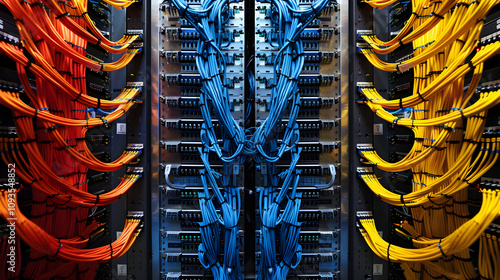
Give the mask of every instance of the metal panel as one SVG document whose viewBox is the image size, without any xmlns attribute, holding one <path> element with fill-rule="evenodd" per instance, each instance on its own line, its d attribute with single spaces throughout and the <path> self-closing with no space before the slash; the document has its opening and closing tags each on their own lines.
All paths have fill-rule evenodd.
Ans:
<svg viewBox="0 0 500 280">
<path fill-rule="evenodd" d="M 149 62 L 148 85 L 150 87 L 151 119 L 150 143 L 151 147 L 150 173 L 151 179 L 150 183 L 151 203 L 150 213 L 151 225 L 151 247 L 152 252 L 151 273 L 152 279 L 160 279 L 160 254 L 159 249 L 160 245 L 159 224 L 159 203 L 159 184 L 160 170 L 159 166 L 160 154 L 159 137 L 160 133 L 159 120 L 160 115 L 159 110 L 159 48 L 160 43 L 159 36 L 159 1 L 152 1 L 148 8 L 149 22 L 148 26 L 150 47 L 147 58 Z"/>
<path fill-rule="evenodd" d="M 341 119 L 340 123 L 341 127 L 340 133 L 342 146 L 340 158 L 341 158 L 341 186 L 340 201 L 341 205 L 340 238 L 340 280 L 349 280 L 349 264 L 348 244 L 350 240 L 349 235 L 349 195 L 350 185 L 349 178 L 351 161 L 349 156 L 351 147 L 350 138 L 350 118 L 349 114 L 350 94 L 350 82 L 352 79 L 351 67 L 349 62 L 351 56 L 349 46 L 350 41 L 349 34 L 352 34 L 352 29 L 350 24 L 351 6 L 348 0 L 340 0 L 340 7 L 341 13 L 339 28 L 345 32 L 340 32 L 340 43 L 341 63 L 340 67 L 341 79 L 340 113 Z"/>
<path fill-rule="evenodd" d="M 154 170 L 150 167 L 154 149 L 151 145 L 153 124 L 151 117 L 154 99 L 153 95 L 156 95 L 152 80 L 150 60 L 152 56 L 149 52 L 156 49 L 152 46 L 150 13 L 151 3 L 147 2 L 142 2 L 127 8 L 127 30 L 143 30 L 143 39 L 144 43 L 143 52 L 135 57 L 127 67 L 125 79 L 129 82 L 143 82 L 143 92 L 139 98 L 144 102 L 131 109 L 127 117 L 127 143 L 144 143 L 143 153 L 139 159 L 138 165 L 143 166 L 145 171 L 142 178 L 136 184 L 127 194 L 127 211 L 144 211 L 143 226 L 142 231 L 130 249 L 127 255 L 128 266 L 127 273 L 128 279 L 152 279 L 151 259 L 152 257 L 151 206 L 151 193 L 153 174 Z"/>
<path fill-rule="evenodd" d="M 115 241 L 119 232 L 123 230 L 126 215 L 127 201 L 124 197 L 108 206 L 110 210 L 109 223 L 110 227 L 109 237 L 110 241 Z M 116 134 L 116 123 L 126 123 L 126 115 L 112 123 L 111 130 L 111 142 L 109 146 L 111 159 L 115 159 L 122 155 L 127 143 L 127 134 Z M 126 32 L 126 25 L 124 24 L 126 19 L 126 10 L 111 9 L 110 28 L 110 35 L 113 40 L 119 40 Z M 110 95 L 112 99 L 119 95 L 126 85 L 126 80 L 121 78 L 126 75 L 126 68 L 123 68 L 109 73 L 110 89 Z M 110 262 L 111 275 L 116 278 L 122 280 L 126 279 L 126 276 L 118 276 L 117 269 L 117 265 L 127 265 L 127 254 L 119 258 Z M 111 187 L 117 186 L 120 182 L 125 170 L 119 170 L 112 173 L 110 177 Z M 111 61 L 117 61 L 121 56 L 121 54 L 110 54 Z M 137 185 L 133 187 L 139 187 Z"/>
</svg>

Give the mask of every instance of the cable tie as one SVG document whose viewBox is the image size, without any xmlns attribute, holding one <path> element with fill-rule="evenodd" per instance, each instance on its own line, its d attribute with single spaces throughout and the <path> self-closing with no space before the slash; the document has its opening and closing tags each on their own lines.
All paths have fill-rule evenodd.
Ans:
<svg viewBox="0 0 500 280">
<path fill-rule="evenodd" d="M 38 200 L 40 201 L 34 200 L 33 199 L 32 204 L 41 204 L 39 205 L 43 204 L 46 204 L 47 203 L 47 199 L 43 200 Z"/>
<path fill-rule="evenodd" d="M 110 250 L 110 263 L 112 261 L 113 257 L 113 249 L 111 241 L 109 244 Z"/>
<path fill-rule="evenodd" d="M 41 181 L 43 181 L 43 178 L 39 177 L 41 178 L 36 178 L 32 180 L 29 184 L 30 185 L 31 185 L 36 182 Z"/>
<path fill-rule="evenodd" d="M 47 7 L 44 3 L 40 2 L 37 2 L 30 4 L 30 6 L 35 7 L 35 6 L 39 6 L 43 8 L 49 9 L 49 7 Z"/>
<path fill-rule="evenodd" d="M 219 264 L 218 263 L 216 260 L 214 263 L 209 266 L 206 270 L 209 270 L 213 267 Z"/>
<path fill-rule="evenodd" d="M 451 111 L 449 110 L 439 110 L 435 111 L 435 113 L 448 113 Z"/>
<path fill-rule="evenodd" d="M 454 110 L 452 111 L 459 111 L 461 115 L 463 122 L 467 121 L 466 120 L 466 118 L 463 113 L 463 109 L 459 108 L 456 108 L 452 107 L 451 106 L 450 111 Z"/>
<path fill-rule="evenodd" d="M 422 99 L 423 102 L 429 101 L 424 98 L 423 97 L 420 92 L 417 91 L 417 95 Z"/>
<path fill-rule="evenodd" d="M 455 132 L 455 130 L 451 127 L 444 125 L 436 125 L 436 127 L 442 128 L 448 131 L 449 132 Z"/>
<path fill-rule="evenodd" d="M 36 108 L 35 113 L 33 117 L 33 120 L 36 124 L 37 120 L 38 111 L 46 110 L 50 110 L 49 109 L 48 107 L 44 107 L 44 108 L 37 109 Z"/>
<path fill-rule="evenodd" d="M 96 199 L 95 203 L 93 207 L 96 207 L 99 202 L 100 198 L 100 195 L 98 194 L 96 194 Z"/>
<path fill-rule="evenodd" d="M 75 101 L 76 102 L 80 97 L 83 93 L 84 92 L 80 91 L 76 98 L 71 101 Z"/>
<path fill-rule="evenodd" d="M 57 128 L 59 126 L 53 126 L 48 128 L 44 131 L 46 132 L 50 132 Z"/>
<path fill-rule="evenodd" d="M 405 206 L 403 207 L 407 207 L 404 200 L 404 196 L 405 195 L 401 194 L 400 199 L 401 203 Z"/>
<path fill-rule="evenodd" d="M 236 223 L 236 225 L 229 227 L 224 227 L 224 229 L 229 230 L 230 230 L 237 227 L 238 226 Z"/>
<path fill-rule="evenodd" d="M 18 142 L 21 144 L 26 144 L 36 142 L 36 139 L 32 138 L 34 139 L 30 139 L 23 141 Z"/>
<path fill-rule="evenodd" d="M 98 38 L 96 45 L 99 46 L 101 43 L 101 38 Z"/>
<path fill-rule="evenodd" d="M 415 222 L 419 223 L 423 223 L 423 219 L 420 219 L 420 220 L 413 217 L 412 216 L 412 220 Z"/>
<path fill-rule="evenodd" d="M 446 211 L 445 211 L 446 213 L 454 216 L 460 218 L 464 219 L 468 219 L 471 217 L 468 215 L 461 215 L 456 213 L 452 211 L 449 213 Z M 448 207 L 450 207 L 454 206 L 452 205 L 450 206 Z"/>
<path fill-rule="evenodd" d="M 83 47 L 75 44 L 69 41 L 65 40 L 64 40 L 66 43 L 72 46 L 83 50 L 86 51 L 86 48 Z"/>
<path fill-rule="evenodd" d="M 53 258 L 55 258 L 58 254 L 61 248 L 62 246 L 63 248 L 63 244 L 60 244 L 57 249 L 55 253 L 52 257 Z M 60 243 L 60 240 L 59 241 Z"/>
<path fill-rule="evenodd" d="M 434 43 L 436 41 L 434 40 L 433 40 L 429 42 L 420 46 L 415 47 L 413 50 L 414 51 L 415 51 L 421 48 L 427 47 Z"/>
<path fill-rule="evenodd" d="M 283 76 L 289 80 L 297 82 L 299 80 L 295 78 L 294 78 L 280 72 L 277 72 L 278 77 L 279 76 Z"/>
<path fill-rule="evenodd" d="M 403 100 L 401 97 L 399 100 L 399 108 L 401 108 L 402 110 L 403 106 Z"/>
<path fill-rule="evenodd" d="M 314 11 L 315 17 L 315 18 L 319 17 L 319 15 L 318 10 L 317 12 L 313 5 L 312 3 L 310 6 L 313 11 Z"/>
<path fill-rule="evenodd" d="M 202 228 L 208 227 L 212 225 L 216 224 L 216 221 L 203 225 L 200 224 L 202 223 L 199 223 L 199 227 Z"/>
<path fill-rule="evenodd" d="M 266 225 L 263 223 L 262 226 L 269 229 L 274 230 L 278 229 L 276 228 L 278 227 L 270 227 Z"/>
<path fill-rule="evenodd" d="M 436 14 L 437 13 L 432 12 L 430 15 L 430 16 L 434 16 L 439 18 L 440 19 L 444 19 L 444 16 Z"/>
<path fill-rule="evenodd" d="M 89 13 L 86 11 L 80 15 L 82 16 L 80 17 L 85 17 L 83 16 Z"/>
<path fill-rule="evenodd" d="M 468 257 L 470 258 L 464 258 L 454 255 L 453 254 L 452 258 L 460 261 L 467 262 L 472 262 L 472 258 Z"/>
<path fill-rule="evenodd" d="M 73 148 L 77 146 L 76 144 L 74 145 L 67 145 L 60 147 L 53 147 L 54 150 L 62 151 L 63 150 L 73 147 Z M 83 173 L 75 172 L 73 173 L 69 173 L 72 174 L 81 174 Z"/>
<path fill-rule="evenodd" d="M 100 109 L 101 103 L 101 99 L 99 98 L 97 98 L 97 104 L 96 109 Z"/>
<path fill-rule="evenodd" d="M 438 209 L 440 209 L 443 207 L 441 205 L 436 203 L 431 200 L 432 195 L 431 197 L 430 193 L 427 197 L 429 201 L 433 204 L 437 206 L 441 206 L 442 207 Z"/>
<path fill-rule="evenodd" d="M 61 18 L 65 16 L 69 16 L 70 15 L 67 11 L 66 13 L 63 13 L 55 17 L 55 19 L 57 19 Z"/>
<path fill-rule="evenodd" d="M 404 44 L 402 41 L 402 39 L 398 39 L 400 40 L 398 41 L 400 46 L 403 46 Z"/>
<path fill-rule="evenodd" d="M 474 71 L 476 67 L 473 65 L 472 61 L 470 61 L 469 60 L 468 65 L 472 71 Z"/>
<path fill-rule="evenodd" d="M 462 40 L 457 38 L 456 41 L 461 42 L 459 43 L 465 44 L 466 42 Z"/>
<path fill-rule="evenodd" d="M 66 74 L 67 75 L 72 76 L 72 73 L 68 71 L 57 71 L 58 73 L 62 75 Z"/>
<path fill-rule="evenodd" d="M 392 262 L 390 259 L 390 251 L 389 253 L 390 249 L 391 243 L 388 244 L 387 253 L 387 259 L 389 263 L 393 263 Z"/>
<path fill-rule="evenodd" d="M 284 220 L 283 219 L 283 223 L 284 223 L 293 227 L 297 228 L 301 228 L 301 225 L 296 225 L 291 223 Z"/>
<path fill-rule="evenodd" d="M 457 2 L 459 3 L 455 4 L 455 8 L 456 6 L 457 8 L 461 6 L 464 6 L 468 8 L 470 5 L 469 3 L 463 2 Z"/>
<path fill-rule="evenodd" d="M 292 267 L 283 260 L 285 259 L 282 259 L 282 263 L 290 269 L 292 269 Z"/>
<path fill-rule="evenodd" d="M 431 71 L 427 73 L 427 76 L 436 75 L 438 75 L 442 73 L 444 71 L 442 70 L 438 71 Z"/>
<path fill-rule="evenodd" d="M 440 243 L 441 243 L 441 239 L 440 241 L 437 245 L 437 246 L 440 250 L 443 256 L 443 257 L 447 257 L 447 256 L 444 252 L 442 247 Z"/>
<path fill-rule="evenodd" d="M 26 66 L 24 66 L 25 71 L 28 71 L 32 64 L 31 60 L 30 62 L 29 60 Z"/>
</svg>

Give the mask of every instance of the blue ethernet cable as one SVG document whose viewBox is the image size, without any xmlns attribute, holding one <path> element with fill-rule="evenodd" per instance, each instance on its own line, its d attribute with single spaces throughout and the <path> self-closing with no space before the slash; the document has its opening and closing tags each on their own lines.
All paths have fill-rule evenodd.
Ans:
<svg viewBox="0 0 500 280">
<path fill-rule="evenodd" d="M 297 85 L 297 80 L 304 63 L 302 43 L 298 36 L 310 22 L 314 19 L 330 0 L 317 1 L 306 8 L 300 7 L 297 1 L 271 1 L 273 10 L 273 21 L 278 27 L 278 44 L 280 48 L 274 64 L 274 85 L 271 95 L 271 107 L 269 115 L 260 127 L 243 130 L 231 116 L 230 111 L 228 90 L 226 84 L 226 62 L 221 51 L 223 26 L 228 19 L 228 1 L 206 0 L 194 8 L 181 0 L 172 0 L 183 18 L 187 19 L 201 35 L 198 43 L 196 63 L 202 79 L 202 91 L 200 95 L 200 108 L 204 121 L 200 135 L 204 147 L 198 149 L 205 169 L 200 172 L 204 190 L 199 197 L 203 220 L 200 224 L 202 242 L 199 247 L 200 262 L 206 269 L 210 269 L 216 279 L 240 279 L 238 225 L 240 210 L 240 194 L 238 189 L 231 185 L 230 175 L 234 165 L 243 162 L 246 156 L 253 155 L 256 161 L 267 168 L 269 182 L 260 189 L 259 204 L 262 223 L 261 236 L 262 255 L 259 270 L 259 279 L 285 279 L 289 269 L 295 269 L 301 260 L 301 247 L 298 243 L 300 228 L 298 217 L 300 207 L 301 193 L 296 193 L 300 171 L 295 169 L 302 150 L 296 146 L 300 137 L 296 121 L 300 105 L 300 96 Z M 223 162 L 222 174 L 211 168 L 208 158 L 209 152 L 215 152 Z M 285 172 L 279 173 L 276 163 L 287 152 L 291 153 L 292 160 L 289 167 Z M 289 108 L 288 123 L 279 146 L 276 128 L 281 124 L 284 113 Z M 222 149 L 213 128 L 210 113 L 212 109 L 220 123 L 222 138 Z M 278 263 L 276 256 L 275 231 L 280 228 L 280 259 Z M 221 230 L 224 231 L 224 253 L 223 264 L 219 262 Z M 217 214 L 212 199 L 217 199 L 221 208 L 221 214 Z M 284 212 L 280 214 L 280 205 L 286 197 L 287 203 Z"/>
<path fill-rule="evenodd" d="M 296 122 L 300 106 L 300 95 L 297 82 L 304 63 L 303 46 L 299 36 L 304 29 L 320 12 L 331 0 L 319 0 L 308 6 L 299 6 L 298 0 L 271 0 L 271 19 L 276 27 L 278 51 L 274 63 L 274 85 L 271 91 L 269 116 L 261 124 L 250 137 L 250 144 L 245 146 L 245 152 L 249 154 L 257 154 L 261 166 L 266 166 L 269 182 L 260 189 L 259 200 L 260 215 L 262 223 L 260 236 L 261 252 L 258 279 L 266 280 L 285 279 L 290 269 L 295 269 L 300 262 L 302 255 L 302 248 L 298 243 L 301 223 L 297 221 L 300 208 L 301 194 L 296 192 L 301 171 L 295 169 L 301 150 L 297 145 L 299 138 L 298 126 Z M 276 163 L 287 152 L 291 153 L 292 162 L 286 171 L 279 173 Z M 280 143 L 278 143 L 279 128 L 286 109 L 288 109 L 288 121 Z M 280 260 L 276 256 L 276 230 L 279 230 L 280 244 L 279 250 Z M 284 211 L 280 214 L 280 206 L 286 197 L 287 203 Z M 280 181 L 284 182 L 278 187 Z"/>
<path fill-rule="evenodd" d="M 199 148 L 200 155 L 205 169 L 200 171 L 203 188 L 203 192 L 199 194 L 200 209 L 202 214 L 202 220 L 200 224 L 201 240 L 198 250 L 199 258 L 203 268 L 211 270 L 214 279 L 229 280 L 242 279 L 239 258 L 239 231 L 238 227 L 241 205 L 239 189 L 232 184 L 231 177 L 234 165 L 239 164 L 242 160 L 241 154 L 245 145 L 245 132 L 233 118 L 230 111 L 230 103 L 226 75 L 226 61 L 221 49 L 225 47 L 222 37 L 224 26 L 230 18 L 229 1 L 225 0 L 203 0 L 200 5 L 191 6 L 182 0 L 172 0 L 182 17 L 188 20 L 200 34 L 197 49 L 196 64 L 202 79 L 202 87 L 200 97 L 200 108 L 204 122 L 200 134 L 200 139 L 204 146 Z M 209 160 L 209 152 L 216 153 L 223 162 L 223 171 L 219 172 L 212 169 Z M 211 111 L 213 110 L 221 128 L 222 142 L 217 138 L 212 122 Z M 220 206 L 220 214 L 217 213 L 214 204 L 215 198 Z M 224 240 L 223 254 L 220 249 L 220 240 Z M 223 257 L 221 263 L 221 252 Z"/>
</svg>

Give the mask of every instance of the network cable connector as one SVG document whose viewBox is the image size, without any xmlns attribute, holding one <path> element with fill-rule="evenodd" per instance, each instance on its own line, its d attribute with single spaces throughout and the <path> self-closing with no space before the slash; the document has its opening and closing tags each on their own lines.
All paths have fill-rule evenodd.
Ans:
<svg viewBox="0 0 500 280">
<path fill-rule="evenodd" d="M 357 222 L 357 226 L 360 230 L 363 229 L 362 223 L 359 221 L 367 219 L 373 219 L 373 212 L 371 211 L 358 211 L 357 213 L 356 211 Z"/>
<path fill-rule="evenodd" d="M 370 36 L 374 35 L 373 30 L 358 30 L 356 31 L 357 35 L 357 40 L 361 42 L 364 42 L 364 40 L 362 36 Z"/>
<path fill-rule="evenodd" d="M 372 151 L 374 149 L 372 144 L 368 144 L 368 143 L 366 144 L 358 143 L 356 146 L 359 152 L 360 151 Z"/>
</svg>

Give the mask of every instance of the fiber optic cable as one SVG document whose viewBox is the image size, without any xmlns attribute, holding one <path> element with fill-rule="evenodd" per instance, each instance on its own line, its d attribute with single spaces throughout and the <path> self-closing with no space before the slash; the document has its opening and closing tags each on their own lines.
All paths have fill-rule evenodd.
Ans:
<svg viewBox="0 0 500 280">
<path fill-rule="evenodd" d="M 412 221 L 412 225 L 405 221 L 395 223 L 396 231 L 412 239 L 414 248 L 403 248 L 383 242 L 381 238 L 374 235 L 374 220 L 360 215 L 361 231 L 368 244 L 377 255 L 392 262 L 400 262 L 406 279 L 476 279 L 478 275 L 474 268 L 468 248 L 498 215 L 498 191 L 483 190 L 483 200 L 479 213 L 470 219 L 467 203 L 467 189 L 473 182 L 479 180 L 498 160 L 498 138 L 483 134 L 487 110 L 498 104 L 498 91 L 478 89 L 485 61 L 499 53 L 499 42 L 478 46 L 479 36 L 484 24 L 482 20 L 498 2 L 485 0 L 482 4 L 472 1 L 441 1 L 437 2 L 415 1 L 404 4 L 412 8 L 412 14 L 399 33 L 389 41 L 383 42 L 371 34 L 359 34 L 368 46 L 360 50 L 375 67 L 390 72 L 403 72 L 413 68 L 413 94 L 408 97 L 388 101 L 373 88 L 361 86 L 360 91 L 366 99 L 359 100 L 383 119 L 395 125 L 406 126 L 412 130 L 415 141 L 410 152 L 397 163 L 389 163 L 379 157 L 373 149 L 361 149 L 359 153 L 378 168 L 388 171 L 412 170 L 412 192 L 403 195 L 387 190 L 371 172 L 360 171 L 359 175 L 376 196 L 388 203 L 402 208 Z M 413 46 L 412 56 L 408 59 L 393 63 L 382 62 L 375 53 L 385 54 L 411 42 Z M 469 89 L 465 89 L 465 74 L 473 71 Z M 490 273 L 486 260 L 479 272 Z M 410 117 L 399 117 L 403 110 L 410 112 Z"/>
</svg>

